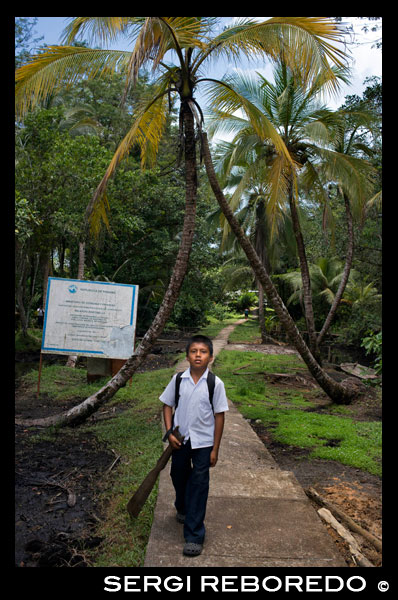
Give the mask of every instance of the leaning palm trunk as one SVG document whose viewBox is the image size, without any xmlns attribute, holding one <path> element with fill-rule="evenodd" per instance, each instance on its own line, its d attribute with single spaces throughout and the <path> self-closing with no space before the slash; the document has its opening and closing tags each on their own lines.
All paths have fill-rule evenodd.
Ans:
<svg viewBox="0 0 398 600">
<path fill-rule="evenodd" d="M 268 274 L 271 272 L 270 262 L 266 246 L 266 230 L 264 226 L 265 218 L 265 209 L 264 202 L 262 201 L 257 204 L 256 213 L 255 242 L 255 250 L 265 269 Z M 262 344 L 265 344 L 270 341 L 266 331 L 265 321 L 264 298 L 264 291 L 262 285 L 256 277 L 256 281 L 259 292 L 259 320 Z"/>
<path fill-rule="evenodd" d="M 292 220 L 293 229 L 296 241 L 301 273 L 303 288 L 303 296 L 304 314 L 307 328 L 309 345 L 311 352 L 318 362 L 321 364 L 320 356 L 315 327 L 315 323 L 312 300 L 311 281 L 305 249 L 303 237 L 301 230 L 297 209 L 293 195 L 293 183 L 291 179 L 289 187 L 289 202 Z"/>
<path fill-rule="evenodd" d="M 305 343 L 296 326 L 259 258 L 252 245 L 245 235 L 228 204 L 220 187 L 214 169 L 207 139 L 207 135 L 203 133 L 202 138 L 203 153 L 207 174 L 214 194 L 222 210 L 247 257 L 254 272 L 261 283 L 263 288 L 291 342 L 296 348 L 306 364 L 310 372 L 320 386 L 333 401 L 340 404 L 348 404 L 353 398 L 355 392 L 344 385 L 336 383 L 320 366 Z"/>
<path fill-rule="evenodd" d="M 142 364 L 156 340 L 163 330 L 178 297 L 187 269 L 193 239 L 195 223 L 197 186 L 196 160 L 193 116 L 188 106 L 184 102 L 182 105 L 185 133 L 186 200 L 185 213 L 181 243 L 170 282 L 158 312 L 136 351 L 126 362 L 117 374 L 104 386 L 94 394 L 75 407 L 64 413 L 43 419 L 30 420 L 27 424 L 46 426 L 50 425 L 65 426 L 77 425 L 85 420 L 105 403 L 112 398 L 117 391 L 126 384 L 138 367 Z"/>
<path fill-rule="evenodd" d="M 343 193 L 347 220 L 348 239 L 346 260 L 342 278 L 327 317 L 319 334 L 318 339 L 318 346 L 320 345 L 330 326 L 346 287 L 350 273 L 353 258 L 354 246 L 354 238 L 352 218 L 349 199 L 345 193 Z"/>
<path fill-rule="evenodd" d="M 265 324 L 264 298 L 264 291 L 260 281 L 257 279 L 258 292 L 259 304 L 259 320 L 261 336 L 261 340 L 262 344 L 266 344 L 268 336 L 267 335 Z"/>
</svg>

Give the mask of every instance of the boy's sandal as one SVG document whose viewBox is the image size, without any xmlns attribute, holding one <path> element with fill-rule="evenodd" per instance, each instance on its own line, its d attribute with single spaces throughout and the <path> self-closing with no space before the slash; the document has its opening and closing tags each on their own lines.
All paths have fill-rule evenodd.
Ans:
<svg viewBox="0 0 398 600">
<path fill-rule="evenodd" d="M 187 556 L 196 556 L 200 555 L 202 551 L 203 545 L 195 543 L 185 543 L 183 550 L 183 554 Z"/>
</svg>

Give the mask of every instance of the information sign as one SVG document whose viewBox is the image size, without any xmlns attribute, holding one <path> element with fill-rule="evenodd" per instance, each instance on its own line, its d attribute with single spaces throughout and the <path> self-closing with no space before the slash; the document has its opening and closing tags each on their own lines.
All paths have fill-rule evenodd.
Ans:
<svg viewBox="0 0 398 600">
<path fill-rule="evenodd" d="M 44 353 L 89 356 L 93 357 L 126 359 L 133 355 L 138 297 L 138 286 L 134 285 L 50 277 L 48 283 L 41 352 Z"/>
</svg>

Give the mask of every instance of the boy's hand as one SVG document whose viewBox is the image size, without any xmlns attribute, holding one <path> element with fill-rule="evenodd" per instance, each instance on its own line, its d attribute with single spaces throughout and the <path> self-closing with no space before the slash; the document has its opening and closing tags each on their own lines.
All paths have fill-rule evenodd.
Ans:
<svg viewBox="0 0 398 600">
<path fill-rule="evenodd" d="M 169 434 L 168 440 L 173 449 L 180 449 L 182 444 L 172 433 Z"/>
<path fill-rule="evenodd" d="M 210 457 L 210 467 L 214 467 L 216 465 L 218 458 L 218 451 L 213 449 L 211 452 Z"/>
</svg>

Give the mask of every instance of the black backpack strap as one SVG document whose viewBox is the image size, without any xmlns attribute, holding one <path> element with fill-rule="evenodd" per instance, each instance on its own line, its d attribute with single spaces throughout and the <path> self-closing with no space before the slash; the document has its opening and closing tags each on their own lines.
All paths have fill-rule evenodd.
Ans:
<svg viewBox="0 0 398 600">
<path fill-rule="evenodd" d="M 209 394 L 209 398 L 213 413 L 214 413 L 213 400 L 215 385 L 215 376 L 213 372 L 209 371 L 208 373 L 207 382 Z"/>
<path fill-rule="evenodd" d="M 213 405 L 213 401 L 215 385 L 215 376 L 213 372 L 209 371 L 208 374 L 207 381 L 209 396 L 210 404 L 214 413 Z M 174 412 L 176 411 L 178 404 L 180 395 L 179 391 L 180 389 L 181 379 L 184 372 L 179 372 L 176 377 L 175 382 L 175 401 Z"/>
<path fill-rule="evenodd" d="M 179 372 L 176 377 L 175 384 L 175 411 L 176 411 L 178 404 L 179 400 L 179 396 L 180 396 L 179 392 L 181 381 L 182 376 L 183 372 Z"/>
</svg>

